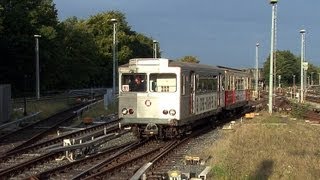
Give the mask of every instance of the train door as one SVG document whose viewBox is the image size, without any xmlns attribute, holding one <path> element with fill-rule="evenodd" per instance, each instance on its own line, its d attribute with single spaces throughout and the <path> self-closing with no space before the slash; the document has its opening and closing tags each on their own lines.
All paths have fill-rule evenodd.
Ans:
<svg viewBox="0 0 320 180">
<path fill-rule="evenodd" d="M 218 94 L 219 96 L 218 103 L 219 107 L 224 107 L 225 105 L 225 92 L 227 89 L 227 84 L 226 82 L 227 80 L 224 74 L 219 73 L 219 78 L 218 83 L 219 81 L 219 86 L 218 90 L 219 90 Z"/>
<path fill-rule="evenodd" d="M 190 102 L 189 100 L 190 107 L 189 105 L 190 109 L 190 114 L 195 114 L 195 96 L 196 88 L 195 90 L 196 86 L 196 77 L 194 72 L 192 70 L 190 73 Z"/>
</svg>

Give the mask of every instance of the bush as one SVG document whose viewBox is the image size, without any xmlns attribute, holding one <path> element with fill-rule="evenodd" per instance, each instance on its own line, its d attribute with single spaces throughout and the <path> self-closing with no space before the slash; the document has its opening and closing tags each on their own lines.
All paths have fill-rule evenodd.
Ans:
<svg viewBox="0 0 320 180">
<path fill-rule="evenodd" d="M 303 104 L 299 104 L 293 103 L 292 105 L 292 109 L 291 114 L 293 117 L 300 118 L 300 119 L 304 117 L 305 116 L 307 111 L 308 111 L 310 105 Z"/>
</svg>

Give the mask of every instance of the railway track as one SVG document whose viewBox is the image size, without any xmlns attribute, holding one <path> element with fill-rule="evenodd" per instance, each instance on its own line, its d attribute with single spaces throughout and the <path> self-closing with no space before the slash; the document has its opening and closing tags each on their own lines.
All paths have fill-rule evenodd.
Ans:
<svg viewBox="0 0 320 180">
<path fill-rule="evenodd" d="M 145 165 L 146 162 L 156 162 L 169 153 L 175 153 L 175 149 L 182 144 L 187 142 L 187 141 L 191 136 L 182 140 L 162 141 L 152 139 L 133 143 L 128 142 L 121 145 L 118 144 L 109 148 L 101 149 L 94 154 L 89 155 L 82 159 L 72 162 L 60 161 L 56 161 L 56 159 L 63 156 L 64 154 L 60 152 L 51 152 L 28 161 L 28 163 L 22 163 L 21 167 L 14 167 L 13 169 L 9 169 L 3 172 L 0 176 L 21 179 L 91 179 L 95 178 L 102 179 L 128 179 L 134 176 L 136 171 Z M 199 132 L 204 133 L 203 128 Z"/>
<path fill-rule="evenodd" d="M 73 157 L 81 158 L 93 152 L 98 150 L 101 145 L 106 143 L 129 132 L 123 132 L 119 134 L 115 132 L 118 126 L 112 125 L 110 127 L 101 131 L 101 128 L 97 130 L 93 131 L 88 130 L 86 135 L 83 130 L 78 132 L 69 134 L 56 140 L 50 140 L 47 145 L 51 144 L 54 142 L 61 142 L 53 145 L 55 146 L 43 147 L 45 143 L 36 144 L 30 147 L 25 148 L 17 151 L 11 152 L 1 157 L 0 172 L 0 177 L 9 178 L 14 177 L 20 179 L 28 177 L 31 175 L 40 173 L 40 172 L 67 164 L 69 161 L 67 160 L 74 160 Z M 62 142 L 60 141 L 64 138 L 77 136 L 75 135 L 82 135 L 74 140 L 83 142 L 80 144 L 74 144 L 66 147 L 62 147 Z M 67 155 L 73 155 L 70 157 Z"/>
<path fill-rule="evenodd" d="M 82 135 L 88 134 L 92 133 L 92 136 L 96 137 L 101 135 L 105 133 L 106 128 L 109 127 L 113 126 L 113 129 L 118 130 L 118 126 L 119 121 L 115 114 L 110 114 L 101 122 L 90 126 L 84 125 L 76 128 L 60 127 L 56 130 L 56 133 L 53 133 L 46 136 L 39 140 L 36 144 L 38 144 L 50 142 L 50 140 L 57 141 L 61 141 L 61 143 L 63 139 L 75 138 Z M 63 132 L 65 128 L 68 131 L 64 132 Z M 71 129 L 71 132 L 68 130 L 69 129 Z M 97 132 L 96 133 L 96 134 L 93 133 Z"/>
<path fill-rule="evenodd" d="M 313 102 L 313 105 L 312 105 L 305 110 L 305 112 L 303 112 L 302 108 L 301 110 L 297 109 L 296 111 L 301 111 L 303 119 L 305 119 L 313 122 L 314 123 L 320 123 L 320 95 L 316 94 L 318 93 L 311 94 L 309 93 L 306 97 L 306 101 L 309 102 Z M 293 110 L 292 104 L 293 105 L 294 103 L 290 101 L 289 101 L 287 97 L 283 95 L 279 95 L 275 97 L 274 109 L 276 110 L 276 111 L 289 113 L 289 112 Z M 302 106 L 302 105 L 298 103 L 299 104 L 295 104 L 295 106 Z"/>
<path fill-rule="evenodd" d="M 63 139 L 69 139 L 73 138 L 79 140 L 72 132 L 63 136 L 42 142 L 38 142 L 28 146 L 6 153 L 6 155 L 0 158 L 0 167 L 5 167 L 0 170 L 0 177 L 7 179 L 94 179 L 127 179 L 148 174 L 164 174 L 165 170 L 154 168 L 152 164 L 158 164 L 154 167 L 160 167 L 158 161 L 161 164 L 166 161 L 160 161 L 167 156 L 170 159 L 175 156 L 175 153 L 178 148 L 188 141 L 191 136 L 185 139 L 166 141 L 161 141 L 152 139 L 137 143 L 127 142 L 122 144 L 116 143 L 116 145 L 106 146 L 101 145 L 107 143 L 114 137 L 115 138 L 123 135 L 120 132 L 107 137 L 101 134 L 102 129 L 100 127 L 99 132 L 82 132 L 82 139 L 89 138 L 94 134 L 97 141 L 90 143 L 66 147 L 61 147 Z M 67 155 L 79 153 L 79 150 L 82 156 L 70 163 Z M 226 120 L 217 122 L 218 123 L 225 122 Z M 201 132 L 205 132 L 202 128 Z M 81 130 L 77 133 L 81 134 Z M 168 155 L 172 152 L 172 156 Z M 140 172 L 137 176 L 136 172 Z M 148 166 L 146 169 L 146 163 Z M 88 147 L 90 147 L 88 152 Z"/>
<path fill-rule="evenodd" d="M 64 139 L 80 139 L 84 142 L 90 139 L 98 137 L 104 135 L 108 133 L 113 133 L 118 131 L 118 119 L 114 119 L 109 122 L 92 126 L 85 129 L 80 130 L 65 134 L 66 135 L 61 135 L 55 138 L 40 142 L 12 151 L 7 152 L 1 155 L 0 158 L 0 162 L 6 161 L 8 159 L 13 158 L 26 153 L 36 151 L 36 150 L 48 147 L 54 147 L 62 144 Z"/>
<path fill-rule="evenodd" d="M 71 179 L 128 179 L 133 172 L 141 166 L 142 166 L 145 161 L 150 158 L 156 153 L 161 151 L 161 149 L 171 144 L 171 142 L 167 142 L 155 140 L 147 140 L 140 142 L 129 147 L 123 150 L 118 152 L 111 157 L 98 164 L 76 176 Z"/>
<path fill-rule="evenodd" d="M 305 113 L 304 118 L 304 119 L 314 122 L 312 123 L 316 123 L 320 124 L 320 111 L 316 109 L 312 110 L 309 110 L 309 111 Z"/>
<path fill-rule="evenodd" d="M 320 104 L 320 95 L 316 94 L 309 94 L 306 96 L 306 100 L 312 102 Z"/>
<path fill-rule="evenodd" d="M 136 143 L 129 142 L 119 145 L 118 145 L 108 148 L 102 150 L 98 153 L 80 160 L 69 163 L 55 168 L 51 168 L 48 170 L 44 171 L 40 173 L 35 173 L 34 175 L 30 176 L 30 179 L 71 179 L 80 174 L 86 171 L 91 168 L 94 164 L 98 164 L 102 162 L 106 159 L 118 152 L 122 151 L 130 146 L 131 145 Z"/>
<path fill-rule="evenodd" d="M 149 161 L 142 166 L 141 167 L 130 179 L 135 179 L 137 180 L 143 177 L 143 178 L 150 179 L 168 179 L 167 174 L 168 171 L 172 169 L 172 167 L 174 167 L 175 162 L 178 162 L 182 160 L 184 155 L 184 152 L 178 150 L 183 149 L 182 147 L 192 140 L 193 139 L 189 137 L 173 143 L 165 149 L 160 153 L 159 153 Z"/>
<path fill-rule="evenodd" d="M 166 141 L 161 141 L 153 139 L 147 140 L 131 147 L 131 148 L 122 152 L 119 152 L 110 159 L 106 159 L 105 161 L 101 163 L 96 165 L 90 169 L 71 179 L 105 179 L 112 180 L 139 179 L 146 174 L 147 171 L 152 168 L 154 164 L 158 165 L 162 163 L 161 159 L 162 160 L 170 155 L 176 156 L 176 150 L 185 145 L 193 138 L 199 135 L 207 132 L 213 129 L 209 126 L 205 126 L 200 128 L 192 134 L 181 139 L 177 139 Z M 174 159 L 170 159 L 170 161 L 174 161 Z"/>
<path fill-rule="evenodd" d="M 3 154 L 10 151 L 15 151 L 24 147 L 29 146 L 35 143 L 62 124 L 76 117 L 75 111 L 89 104 L 91 102 L 87 102 L 68 109 L 66 110 L 53 115 L 47 118 L 32 124 L 26 126 L 22 128 L 15 131 L 10 132 L 0 137 L 0 144 L 1 148 L 0 153 Z"/>
</svg>

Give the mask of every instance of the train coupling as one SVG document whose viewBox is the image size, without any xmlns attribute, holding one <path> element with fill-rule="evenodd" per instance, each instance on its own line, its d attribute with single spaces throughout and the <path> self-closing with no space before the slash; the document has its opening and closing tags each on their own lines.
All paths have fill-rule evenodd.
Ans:
<svg viewBox="0 0 320 180">
<path fill-rule="evenodd" d="M 157 135 L 159 133 L 159 129 L 157 125 L 153 123 L 149 123 L 145 128 L 144 133 L 147 135 Z"/>
</svg>

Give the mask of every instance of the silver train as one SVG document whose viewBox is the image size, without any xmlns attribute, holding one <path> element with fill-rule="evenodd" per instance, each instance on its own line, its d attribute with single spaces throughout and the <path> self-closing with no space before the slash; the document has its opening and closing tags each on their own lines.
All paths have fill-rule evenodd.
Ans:
<svg viewBox="0 0 320 180">
<path fill-rule="evenodd" d="M 193 126 L 200 124 L 205 117 L 211 118 L 219 114 L 232 112 L 248 104 L 250 97 L 251 78 L 249 74 L 241 70 L 218 66 L 211 66 L 199 64 L 179 62 L 161 58 L 140 58 L 136 59 L 131 59 L 128 64 L 123 65 L 119 67 L 119 116 L 122 127 L 130 126 L 138 136 L 158 136 L 162 138 L 167 138 L 177 137 L 189 133 Z"/>
</svg>

